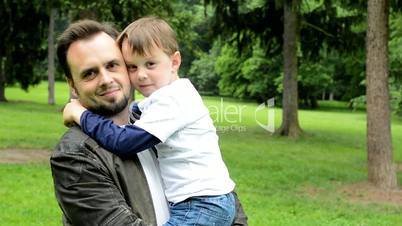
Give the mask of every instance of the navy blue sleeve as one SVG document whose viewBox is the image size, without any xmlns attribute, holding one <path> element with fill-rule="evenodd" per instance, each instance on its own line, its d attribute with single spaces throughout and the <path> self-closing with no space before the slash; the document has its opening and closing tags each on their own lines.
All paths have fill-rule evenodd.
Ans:
<svg viewBox="0 0 402 226">
<path fill-rule="evenodd" d="M 132 106 L 132 110 L 131 108 L 132 112 L 133 112 L 139 115 L 141 115 L 142 112 L 141 111 L 138 106 L 138 103 L 134 103 Z"/>
<path fill-rule="evenodd" d="M 121 127 L 115 124 L 109 119 L 93 113 L 87 110 L 82 115 L 80 119 L 81 127 L 84 133 L 88 135 L 96 141 L 103 147 L 107 150 L 119 156 L 124 157 L 128 157 L 142 151 L 152 147 L 161 142 L 160 140 L 151 134 L 141 128 L 134 125 L 126 125 L 125 127 Z"/>
</svg>

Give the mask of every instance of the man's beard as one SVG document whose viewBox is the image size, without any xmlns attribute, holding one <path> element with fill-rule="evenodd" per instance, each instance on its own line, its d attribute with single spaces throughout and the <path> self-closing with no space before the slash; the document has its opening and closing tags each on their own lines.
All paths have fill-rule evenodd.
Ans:
<svg viewBox="0 0 402 226">
<path fill-rule="evenodd" d="M 124 94 L 124 98 L 120 101 L 112 104 L 108 106 L 104 105 L 91 106 L 89 110 L 96 114 L 101 115 L 106 117 L 110 117 L 115 115 L 121 112 L 127 107 L 128 103 L 128 96 L 127 98 Z"/>
</svg>

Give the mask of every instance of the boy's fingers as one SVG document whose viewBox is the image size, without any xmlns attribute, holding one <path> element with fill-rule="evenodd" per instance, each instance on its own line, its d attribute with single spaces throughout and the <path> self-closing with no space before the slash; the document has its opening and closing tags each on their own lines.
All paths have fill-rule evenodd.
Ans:
<svg viewBox="0 0 402 226">
<path fill-rule="evenodd" d="M 64 122 L 64 124 L 65 126 L 71 128 L 69 127 L 73 127 L 75 123 L 73 122 Z"/>
</svg>

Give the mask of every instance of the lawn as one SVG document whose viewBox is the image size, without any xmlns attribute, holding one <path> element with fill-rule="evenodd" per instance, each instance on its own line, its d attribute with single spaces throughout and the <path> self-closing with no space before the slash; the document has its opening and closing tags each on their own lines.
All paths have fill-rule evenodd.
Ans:
<svg viewBox="0 0 402 226">
<path fill-rule="evenodd" d="M 364 111 L 351 111 L 343 107 L 345 103 L 321 102 L 323 108 L 319 110 L 299 110 L 300 123 L 305 133 L 300 139 L 294 140 L 273 136 L 259 125 L 267 124 L 267 109 L 259 110 L 258 103 L 244 102 L 228 98 L 212 97 L 204 97 L 204 101 L 209 108 L 219 132 L 222 154 L 237 185 L 237 191 L 249 218 L 249 225 L 254 226 L 392 226 L 402 225 L 402 208 L 400 204 L 353 199 L 342 191 L 345 186 L 360 184 L 367 179 L 365 128 L 366 118 Z M 50 151 L 65 130 L 62 124 L 60 110 L 68 97 L 67 86 L 61 82 L 56 84 L 56 106 L 47 106 L 47 84 L 43 83 L 26 93 L 17 88 L 7 88 L 5 93 L 10 103 L 0 103 L 0 112 L 2 124 L 0 128 L 0 149 L 45 149 Z M 55 200 L 50 170 L 48 163 L 28 164 L 0 164 L 0 225 L 60 225 L 60 211 Z M 402 119 L 396 118 L 392 122 L 394 156 L 396 163 L 402 163 Z M 275 127 L 280 125 L 281 110 L 276 108 L 268 110 L 275 113 Z M 402 184 L 402 174 L 398 173 L 399 184 Z"/>
</svg>

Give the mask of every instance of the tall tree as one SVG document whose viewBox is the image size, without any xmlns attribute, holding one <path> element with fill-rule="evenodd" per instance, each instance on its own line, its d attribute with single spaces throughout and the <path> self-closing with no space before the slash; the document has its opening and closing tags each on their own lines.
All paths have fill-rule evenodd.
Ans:
<svg viewBox="0 0 402 226">
<path fill-rule="evenodd" d="M 55 104 L 55 87 L 54 89 L 55 83 L 55 56 L 54 35 L 54 26 L 55 18 L 57 10 L 50 4 L 49 11 L 49 17 L 48 38 L 48 104 Z"/>
<path fill-rule="evenodd" d="M 5 62 L 5 58 L 2 56 L 0 56 L 1 57 L 0 60 L 0 102 L 6 102 L 7 100 L 5 94 L 6 79 L 5 74 L 5 68 L 4 66 Z"/>
<path fill-rule="evenodd" d="M 297 54 L 298 36 L 300 35 L 298 22 L 299 20 L 299 14 L 300 0 L 292 0 L 284 2 L 284 18 L 283 49 L 284 70 L 283 87 L 283 96 L 282 101 L 283 105 L 282 116 L 282 124 L 277 133 L 283 135 L 294 138 L 297 138 L 301 132 L 298 119 L 298 94 L 297 77 L 298 71 Z"/>
<path fill-rule="evenodd" d="M 366 42 L 366 71 L 367 89 L 366 93 L 367 97 L 367 141 L 368 163 L 368 177 L 369 181 L 378 187 L 385 189 L 393 189 L 397 187 L 396 171 L 393 162 L 390 122 L 390 108 L 389 99 L 388 78 L 389 74 L 388 67 L 388 28 L 389 6 L 388 0 L 369 0 L 367 8 L 368 12 L 367 21 L 368 26 Z"/>
<path fill-rule="evenodd" d="M 46 56 L 42 43 L 48 22 L 48 18 L 45 11 L 42 7 L 43 1 L 39 0 L 25 1 L 13 1 L 5 0 L 0 2 L 0 32 L 0 84 L 0 101 L 6 101 L 4 89 L 8 85 L 18 83 L 22 89 L 27 90 L 30 84 L 36 84 L 40 82 L 40 74 L 34 73 L 34 69 Z"/>
</svg>

